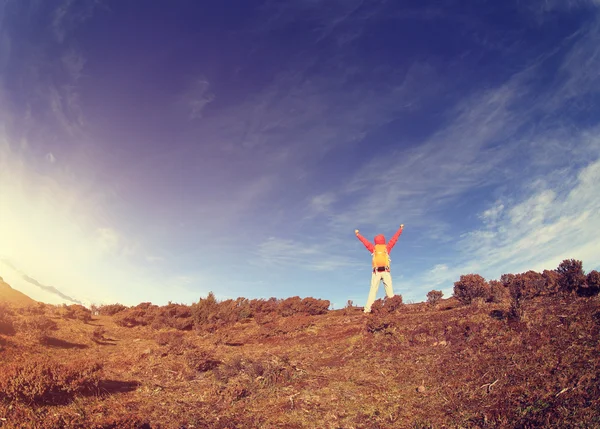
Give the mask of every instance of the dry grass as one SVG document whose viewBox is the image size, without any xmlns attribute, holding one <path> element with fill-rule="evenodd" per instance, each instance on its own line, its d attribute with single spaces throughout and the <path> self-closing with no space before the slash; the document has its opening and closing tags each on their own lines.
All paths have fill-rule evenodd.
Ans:
<svg viewBox="0 0 600 429">
<path fill-rule="evenodd" d="M 569 295 L 540 295 L 519 301 L 520 318 L 510 317 L 511 303 L 476 300 L 466 307 L 453 298 L 439 301 L 435 307 L 426 303 L 404 304 L 401 299 L 378 301 L 367 316 L 357 306 L 323 313 L 324 303 L 317 300 L 234 300 L 221 307 L 210 300 L 187 310 L 177 305 L 158 307 L 145 304 L 86 320 L 66 317 L 51 307 L 22 313 L 8 308 L 0 309 L 5 324 L 10 323 L 15 332 L 0 331 L 0 428 L 20 428 L 443 428 L 469 428 L 600 427 L 600 298 Z M 31 332 L 42 333 L 52 341 L 30 341 Z M 184 329 L 187 318 L 195 322 L 194 329 Z"/>
</svg>

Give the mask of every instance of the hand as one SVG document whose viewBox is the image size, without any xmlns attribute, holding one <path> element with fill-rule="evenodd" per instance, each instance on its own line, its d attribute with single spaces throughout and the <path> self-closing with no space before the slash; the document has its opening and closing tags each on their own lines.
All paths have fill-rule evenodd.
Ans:
<svg viewBox="0 0 600 429">
<path fill-rule="evenodd" d="M 355 231 L 356 236 L 357 235 L 359 234 L 359 230 L 357 228 Z"/>
<path fill-rule="evenodd" d="M 404 224 L 401 224 L 400 227 L 401 228 L 403 229 L 404 228 Z"/>
</svg>

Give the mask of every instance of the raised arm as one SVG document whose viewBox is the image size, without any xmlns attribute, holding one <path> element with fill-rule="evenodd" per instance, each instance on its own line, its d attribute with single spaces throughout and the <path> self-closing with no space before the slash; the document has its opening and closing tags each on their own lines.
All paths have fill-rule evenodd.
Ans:
<svg viewBox="0 0 600 429">
<path fill-rule="evenodd" d="M 355 233 L 357 237 L 364 245 L 369 251 L 369 252 L 373 253 L 374 251 L 374 245 L 371 243 L 364 237 L 359 233 L 359 230 L 355 230 Z"/>
<path fill-rule="evenodd" d="M 394 235 L 389 241 L 387 245 L 387 250 L 389 254 L 395 245 L 403 230 L 404 225 L 402 224 L 398 230 Z"/>
</svg>

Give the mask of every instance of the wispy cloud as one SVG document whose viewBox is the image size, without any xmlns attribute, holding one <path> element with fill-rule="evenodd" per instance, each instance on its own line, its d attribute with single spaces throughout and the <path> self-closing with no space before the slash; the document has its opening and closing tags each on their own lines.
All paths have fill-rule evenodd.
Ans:
<svg viewBox="0 0 600 429">
<path fill-rule="evenodd" d="M 352 81 L 360 77 L 362 71 L 336 66 L 331 58 L 333 74 L 326 77 L 315 76 L 308 72 L 314 59 L 301 61 L 295 70 L 280 74 L 269 86 L 259 93 L 222 111 L 219 116 L 212 116 L 210 122 L 200 123 L 197 133 L 204 139 L 221 142 L 218 148 L 225 151 L 232 157 L 239 156 L 245 159 L 260 160 L 260 164 L 271 171 L 299 176 L 309 161 L 321 159 L 333 150 L 342 146 L 349 146 L 362 140 L 368 131 L 389 122 L 400 112 L 412 109 L 414 105 L 426 99 L 431 90 L 419 90 L 417 75 L 431 76 L 432 70 L 425 64 L 416 64 L 408 70 L 403 81 L 390 83 L 368 82 L 360 86 L 352 85 Z"/>
<path fill-rule="evenodd" d="M 257 255 L 259 259 L 255 262 L 260 266 L 281 268 L 290 267 L 313 271 L 332 271 L 342 269 L 346 269 L 357 266 L 357 260 L 353 258 L 345 256 L 339 253 L 339 249 L 332 248 L 327 243 L 317 244 L 307 244 L 306 242 L 280 238 L 270 237 L 258 246 Z"/>
<path fill-rule="evenodd" d="M 499 88 L 471 98 L 463 102 L 456 110 L 456 116 L 447 127 L 439 131 L 426 141 L 414 148 L 396 152 L 382 158 L 376 156 L 358 172 L 342 192 L 356 203 L 335 214 L 334 223 L 347 227 L 352 223 L 359 225 L 387 224 L 401 214 L 404 223 L 419 226 L 430 224 L 432 220 L 439 217 L 441 209 L 463 193 L 507 179 L 502 167 L 517 144 L 506 141 L 525 121 L 513 108 L 520 98 L 522 89 L 519 84 L 522 76 L 517 76 L 512 80 Z M 401 220 L 393 220 L 394 225 Z"/>
<path fill-rule="evenodd" d="M 535 1 L 519 4 L 519 7 L 526 9 L 528 13 L 533 13 L 540 21 L 547 17 L 544 15 L 557 11 L 559 12 L 570 11 L 574 9 L 588 8 L 592 7 L 593 8 L 600 6 L 600 0 L 537 0 Z"/>
<path fill-rule="evenodd" d="M 82 302 L 67 295 L 63 293 L 55 287 L 42 284 L 33 278 L 29 276 L 25 273 L 21 271 L 8 259 L 0 258 L 0 262 L 4 264 L 9 267 L 20 275 L 22 279 L 44 291 L 56 296 L 63 300 L 70 302 L 79 304 L 83 304 Z"/>
<path fill-rule="evenodd" d="M 72 81 L 77 82 L 82 76 L 84 68 L 86 61 L 85 57 L 79 52 L 73 48 L 71 48 L 65 52 L 61 59 L 62 64 L 65 70 Z"/>
<path fill-rule="evenodd" d="M 428 290 L 440 288 L 451 294 L 453 282 L 462 274 L 476 271 L 493 279 L 506 272 L 534 269 L 555 268 L 562 259 L 572 257 L 582 259 L 589 270 L 600 265 L 595 229 L 600 222 L 597 196 L 593 194 L 594 183 L 598 182 L 599 129 L 573 128 L 572 116 L 594 112 L 592 100 L 600 91 L 600 77 L 597 73 L 600 49 L 599 18 L 569 38 L 553 52 L 532 60 L 529 66 L 498 87 L 464 98 L 448 116 L 447 125 L 422 142 L 417 142 L 409 149 L 374 158 L 358 171 L 341 192 L 318 194 L 308 201 L 307 212 L 329 220 L 330 229 L 339 232 L 361 227 L 391 228 L 402 222 L 412 227 L 423 226 L 419 231 L 434 243 L 447 246 L 443 252 L 434 251 L 427 262 L 431 268 L 400 278 L 397 285 L 410 296 L 422 300 Z M 464 213 L 480 220 L 482 226 L 466 233 L 456 244 L 455 218 L 445 215 L 467 195 L 491 189 L 490 203 L 479 212 L 463 207 Z M 540 89 L 535 78 L 553 62 L 552 86 Z"/>
<path fill-rule="evenodd" d="M 95 10 L 99 7 L 105 7 L 102 0 L 85 0 L 81 1 L 71 0 L 63 0 L 61 4 L 53 11 L 52 28 L 55 38 L 58 43 L 64 43 L 69 33 L 93 16 Z"/>
<path fill-rule="evenodd" d="M 482 213 L 486 221 L 483 226 L 464 235 L 459 244 L 460 257 L 456 264 L 439 276 L 440 272 L 434 268 L 423 276 L 421 281 L 436 284 L 444 284 L 448 288 L 463 274 L 477 272 L 489 278 L 498 278 L 501 274 L 509 272 L 521 272 L 529 270 L 555 269 L 563 259 L 574 258 L 582 260 L 587 271 L 600 268 L 600 243 L 597 239 L 597 228 L 600 223 L 600 198 L 596 190 L 597 185 L 600 181 L 600 159 L 596 159 L 583 168 L 576 176 L 575 182 L 566 194 L 554 189 L 542 187 L 531 193 L 524 199 L 516 202 L 500 201 Z M 486 217 L 486 213 L 495 213 L 493 218 Z M 600 144 L 600 132 L 597 137 Z"/>
<path fill-rule="evenodd" d="M 199 78 L 194 81 L 186 92 L 183 97 L 184 102 L 189 112 L 189 118 L 192 120 L 202 118 L 204 109 L 215 99 L 215 95 L 210 92 L 210 83 L 204 78 Z"/>
<path fill-rule="evenodd" d="M 323 214 L 333 218 L 332 226 L 348 228 L 352 225 L 396 224 L 396 216 L 401 216 L 404 223 L 418 226 L 444 223 L 443 214 L 445 209 L 460 196 L 490 186 L 498 186 L 538 175 L 564 162 L 563 152 L 570 147 L 580 160 L 586 156 L 571 139 L 563 139 L 572 132 L 565 121 L 541 122 L 542 128 L 533 130 L 532 125 L 541 114 L 553 117 L 568 107 L 571 99 L 586 92 L 597 93 L 600 81 L 597 71 L 599 67 L 600 38 L 597 21 L 580 34 L 567 52 L 557 73 L 556 84 L 547 92 L 533 93 L 532 84 L 548 57 L 540 57 L 501 86 L 463 99 L 448 118 L 448 125 L 412 148 L 389 154 L 384 158 L 376 156 L 361 169 L 341 192 L 340 200 L 351 199 L 356 202 L 349 206 L 330 205 L 330 210 Z M 529 169 L 524 171 L 521 166 L 529 162 Z"/>
</svg>

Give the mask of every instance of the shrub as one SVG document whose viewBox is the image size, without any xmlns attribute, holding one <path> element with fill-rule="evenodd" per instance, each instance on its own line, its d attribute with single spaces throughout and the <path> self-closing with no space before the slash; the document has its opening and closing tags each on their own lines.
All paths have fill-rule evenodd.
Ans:
<svg viewBox="0 0 600 429">
<path fill-rule="evenodd" d="M 92 320 L 92 314 L 91 310 L 87 308 L 82 305 L 77 304 L 73 304 L 68 306 L 63 305 L 62 310 L 62 317 L 65 319 L 80 320 L 86 323 Z"/>
<path fill-rule="evenodd" d="M 191 330 L 194 324 L 193 317 L 195 308 L 180 304 L 174 304 L 170 303 L 165 306 L 159 306 L 148 303 L 142 303 L 134 307 L 127 308 L 118 312 L 113 318 L 116 324 L 124 327 L 149 326 L 155 329 L 173 328 L 179 330 Z"/>
<path fill-rule="evenodd" d="M 394 324 L 393 317 L 388 314 L 383 313 L 379 312 L 378 306 L 376 303 L 380 300 L 376 300 L 373 304 L 371 308 L 372 313 L 377 317 L 372 317 L 368 319 L 365 325 L 366 332 L 373 334 L 374 333 L 380 332 L 384 334 L 389 334 L 393 333 L 394 328 Z"/>
<path fill-rule="evenodd" d="M 98 387 L 99 383 L 98 373 L 102 367 L 99 363 L 87 361 L 73 362 L 67 365 L 60 364 L 39 358 L 11 364 L 3 367 L 0 373 L 0 399 L 5 401 L 25 403 L 30 405 L 37 404 L 61 404 L 73 398 L 75 394 L 86 391 L 92 391 Z"/>
<path fill-rule="evenodd" d="M 570 293 L 575 292 L 584 286 L 586 279 L 582 266 L 582 262 L 574 259 L 567 260 L 563 260 L 557 268 L 559 289 L 563 292 Z"/>
<path fill-rule="evenodd" d="M 142 309 L 135 308 L 131 308 L 124 311 L 122 311 L 116 314 L 113 318 L 114 322 L 119 326 L 126 327 L 130 328 L 138 326 L 145 326 L 149 324 L 149 323 L 146 317 L 146 311 Z"/>
<path fill-rule="evenodd" d="M 208 324 L 209 322 L 213 320 L 218 310 L 218 303 L 213 293 L 214 292 L 209 292 L 206 298 L 201 298 L 197 303 L 192 305 L 191 312 L 194 325 L 197 326 Z"/>
<path fill-rule="evenodd" d="M 403 300 L 401 295 L 396 295 L 391 298 L 386 297 L 383 299 L 378 299 L 372 304 L 371 309 L 372 314 L 377 315 L 387 315 L 392 314 L 396 312 L 401 308 L 403 304 Z"/>
<path fill-rule="evenodd" d="M 287 317 L 297 313 L 301 313 L 303 309 L 301 297 L 297 296 L 293 296 L 295 297 L 290 297 L 285 299 L 280 302 L 277 309 L 279 314 L 284 317 Z"/>
<path fill-rule="evenodd" d="M 430 306 L 435 307 L 439 303 L 443 296 L 443 292 L 439 290 L 431 290 L 431 291 L 427 293 L 427 302 Z"/>
<path fill-rule="evenodd" d="M 544 292 L 546 285 L 546 280 L 543 275 L 537 272 L 531 270 L 524 273 L 518 274 L 515 278 L 518 285 L 522 288 L 525 299 L 530 299 L 540 295 Z"/>
<path fill-rule="evenodd" d="M 487 299 L 490 293 L 490 287 L 486 280 L 481 276 L 477 274 L 469 274 L 465 275 L 461 275 L 460 280 L 454 283 L 454 295 L 460 303 L 468 305 L 472 303 L 474 299 L 478 298 Z"/>
<path fill-rule="evenodd" d="M 237 305 L 238 315 L 238 320 L 242 320 L 251 318 L 254 314 L 251 304 L 249 299 L 244 298 L 238 298 L 236 301 Z"/>
<path fill-rule="evenodd" d="M 500 281 L 507 289 L 512 281 L 516 276 L 515 274 L 502 274 L 500 278 Z"/>
<path fill-rule="evenodd" d="M 324 300 L 307 297 L 302 300 L 299 296 L 295 296 L 279 301 L 276 310 L 282 317 L 288 317 L 297 314 L 319 315 L 327 313 L 328 310 L 331 304 L 329 300 Z"/>
<path fill-rule="evenodd" d="M 220 325 L 233 324 L 249 316 L 249 306 L 247 309 L 243 303 L 244 299 L 240 297 L 236 300 L 229 299 L 219 303 L 216 308 L 216 312 L 214 315 L 214 322 Z"/>
<path fill-rule="evenodd" d="M 183 333 L 176 331 L 162 331 L 155 335 L 155 340 L 158 345 L 164 346 L 169 344 L 176 343 L 181 341 L 183 337 Z"/>
<path fill-rule="evenodd" d="M 250 300 L 249 305 L 253 312 L 255 316 L 261 314 L 269 314 L 273 313 L 277 311 L 278 303 L 278 299 L 272 297 L 267 300 L 263 299 L 256 299 Z"/>
<path fill-rule="evenodd" d="M 585 296 L 592 296 L 597 295 L 600 291 L 600 274 L 597 270 L 592 270 L 587 276 L 586 281 L 585 288 L 580 288 L 579 294 Z"/>
<path fill-rule="evenodd" d="M 97 310 L 100 315 L 107 316 L 112 316 L 118 313 L 127 309 L 128 307 L 118 303 L 115 304 L 103 305 L 99 307 L 98 308 Z"/>
<path fill-rule="evenodd" d="M 106 341 L 105 335 L 106 333 L 106 329 L 100 326 L 97 326 L 93 331 L 91 336 L 93 341 L 97 343 L 101 343 Z"/>
<path fill-rule="evenodd" d="M 329 300 L 316 299 L 311 297 L 307 297 L 302 300 L 303 309 L 303 313 L 304 312 L 310 315 L 317 315 L 326 314 L 331 304 Z"/>
<path fill-rule="evenodd" d="M 28 338 L 40 342 L 44 342 L 50 334 L 50 332 L 58 329 L 57 323 L 45 316 L 39 315 L 37 316 L 23 317 L 16 322 L 17 330 L 18 331 Z"/>
<path fill-rule="evenodd" d="M 0 335 L 14 335 L 16 331 L 14 327 L 14 314 L 12 310 L 8 305 L 4 303 L 0 303 Z"/>
<path fill-rule="evenodd" d="M 151 311 L 147 311 L 146 318 L 151 321 L 150 324 L 154 329 L 171 328 L 184 331 L 193 329 L 192 311 L 190 307 L 186 305 L 169 303 L 167 306 L 153 307 Z"/>
<path fill-rule="evenodd" d="M 545 295 L 553 295 L 559 292 L 559 288 L 558 281 L 559 275 L 556 270 L 544 270 L 542 273 L 543 279 L 544 277 L 545 283 L 544 290 L 542 294 Z"/>
<path fill-rule="evenodd" d="M 19 314 L 24 315 L 45 315 L 48 310 L 54 309 L 54 306 L 39 302 L 22 307 L 17 310 Z"/>
<path fill-rule="evenodd" d="M 490 294 L 488 298 L 488 302 L 500 303 L 508 299 L 509 295 L 509 291 L 507 287 L 500 281 L 496 280 L 492 280 L 489 282 L 490 288 Z"/>
<path fill-rule="evenodd" d="M 515 275 L 506 276 L 505 281 L 508 286 L 509 294 L 510 292 L 511 304 L 509 314 L 514 319 L 520 319 L 523 314 L 523 302 L 526 300 L 531 299 L 542 294 L 546 289 L 547 279 L 541 274 L 532 270 Z"/>
<path fill-rule="evenodd" d="M 386 297 L 384 300 L 384 309 L 386 309 L 388 313 L 393 313 L 401 309 L 403 305 L 403 299 L 401 295 L 397 294 L 390 298 Z"/>
</svg>

